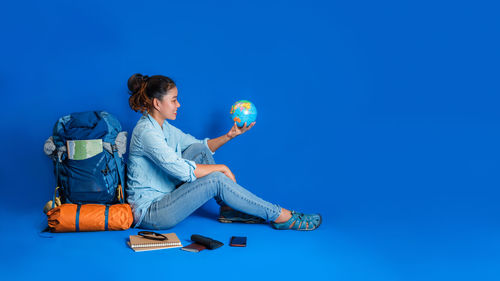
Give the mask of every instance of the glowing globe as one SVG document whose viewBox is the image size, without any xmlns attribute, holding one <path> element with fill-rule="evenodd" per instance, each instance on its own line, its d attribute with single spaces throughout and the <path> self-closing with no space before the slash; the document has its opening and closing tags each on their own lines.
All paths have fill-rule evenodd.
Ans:
<svg viewBox="0 0 500 281">
<path fill-rule="evenodd" d="M 236 122 L 238 127 L 243 127 L 246 121 L 247 126 L 251 126 L 249 125 L 256 120 L 257 114 L 257 110 L 254 104 L 251 102 L 247 100 L 239 100 L 232 105 L 230 113 L 232 115 L 232 119 Z"/>
</svg>

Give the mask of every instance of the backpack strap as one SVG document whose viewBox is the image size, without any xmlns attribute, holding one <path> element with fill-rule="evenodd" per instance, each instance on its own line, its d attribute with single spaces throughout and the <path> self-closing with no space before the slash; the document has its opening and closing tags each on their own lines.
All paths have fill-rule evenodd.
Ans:
<svg viewBox="0 0 500 281">
<path fill-rule="evenodd" d="M 59 201 L 61 200 L 57 200 L 58 197 L 57 196 L 59 188 L 59 186 L 57 186 L 54 192 L 54 197 L 52 201 L 52 205 L 51 209 L 55 209 L 54 208 L 59 206 L 61 202 Z M 55 204 L 57 203 L 58 205 Z"/>
<path fill-rule="evenodd" d="M 125 183 L 124 180 L 124 176 L 121 167 L 123 166 L 119 163 L 120 159 L 119 161 L 120 158 L 118 154 L 118 149 L 116 144 L 113 144 L 112 147 L 113 155 L 117 168 L 119 174 L 120 182 L 118 189 L 118 198 L 123 205 L 124 201 L 124 187 Z"/>
<path fill-rule="evenodd" d="M 121 131 L 123 132 L 119 132 L 114 141 L 117 147 L 119 157 L 123 157 L 123 156 L 126 152 L 127 132 L 125 131 Z M 112 143 L 103 141 L 103 148 L 111 154 L 113 154 Z"/>
<path fill-rule="evenodd" d="M 54 193 L 54 197 L 52 201 L 52 210 L 55 207 L 56 201 L 57 196 L 59 188 L 60 188 L 59 181 L 59 162 L 56 158 L 55 163 L 56 161 L 56 187 Z"/>
</svg>

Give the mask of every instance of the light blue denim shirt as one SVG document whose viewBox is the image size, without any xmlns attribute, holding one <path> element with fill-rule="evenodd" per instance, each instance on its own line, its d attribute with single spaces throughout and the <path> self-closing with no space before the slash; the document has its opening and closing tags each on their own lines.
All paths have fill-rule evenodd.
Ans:
<svg viewBox="0 0 500 281">
<path fill-rule="evenodd" d="M 177 185 L 184 182 L 191 182 L 197 179 L 194 173 L 196 166 L 195 162 L 182 158 L 182 152 L 193 143 L 204 143 L 208 148 L 207 139 L 199 140 L 175 127 L 170 124 L 165 120 L 162 126 L 149 114 L 145 114 L 140 119 L 133 130 L 130 142 L 129 156 L 127 166 L 127 200 L 133 210 L 135 226 L 139 226 L 143 219 L 149 206 L 154 202 L 161 199 L 164 195 L 174 190 Z"/>
</svg>

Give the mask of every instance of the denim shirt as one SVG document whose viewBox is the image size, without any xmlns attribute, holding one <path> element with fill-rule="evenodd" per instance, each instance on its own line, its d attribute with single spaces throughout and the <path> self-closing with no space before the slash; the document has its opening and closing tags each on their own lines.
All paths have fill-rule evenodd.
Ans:
<svg viewBox="0 0 500 281">
<path fill-rule="evenodd" d="M 162 127 L 158 123 L 150 114 L 145 114 L 140 119 L 133 130 L 130 142 L 129 156 L 127 166 L 127 201 L 131 205 L 134 216 L 135 227 L 139 226 L 143 219 L 150 205 L 154 202 L 159 200 L 166 194 L 174 190 L 176 186 L 182 183 L 197 180 L 194 171 L 196 167 L 195 162 L 182 158 L 182 152 L 193 143 L 203 143 L 208 147 L 208 137 L 203 140 L 199 140 L 175 127 L 170 124 L 165 120 Z"/>
</svg>

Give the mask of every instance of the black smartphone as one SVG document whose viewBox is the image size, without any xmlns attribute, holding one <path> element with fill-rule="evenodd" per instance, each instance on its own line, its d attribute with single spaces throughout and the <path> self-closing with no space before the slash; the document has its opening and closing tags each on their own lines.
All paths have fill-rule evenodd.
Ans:
<svg viewBox="0 0 500 281">
<path fill-rule="evenodd" d="M 233 236 L 230 241 L 230 246 L 237 247 L 246 247 L 247 239 L 247 237 L 243 237 Z"/>
</svg>

